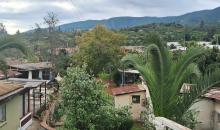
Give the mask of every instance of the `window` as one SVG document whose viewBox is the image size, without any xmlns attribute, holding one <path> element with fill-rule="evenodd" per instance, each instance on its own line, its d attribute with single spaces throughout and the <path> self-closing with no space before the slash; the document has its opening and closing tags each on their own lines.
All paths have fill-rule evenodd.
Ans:
<svg viewBox="0 0 220 130">
<path fill-rule="evenodd" d="M 2 122 L 6 121 L 6 105 L 5 104 L 1 104 L 0 107 L 0 122 Z"/>
<path fill-rule="evenodd" d="M 47 80 L 50 79 L 50 70 L 43 70 L 42 75 L 43 79 Z"/>
<path fill-rule="evenodd" d="M 140 95 L 133 95 L 132 98 L 132 103 L 140 103 Z"/>
</svg>

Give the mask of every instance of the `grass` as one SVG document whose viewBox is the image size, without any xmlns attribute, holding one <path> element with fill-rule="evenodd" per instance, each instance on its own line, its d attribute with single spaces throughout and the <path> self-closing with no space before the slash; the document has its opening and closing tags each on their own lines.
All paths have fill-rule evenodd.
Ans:
<svg viewBox="0 0 220 130">
<path fill-rule="evenodd" d="M 143 126 L 140 124 L 142 123 L 134 122 L 134 124 L 131 130 L 144 130 Z"/>
</svg>

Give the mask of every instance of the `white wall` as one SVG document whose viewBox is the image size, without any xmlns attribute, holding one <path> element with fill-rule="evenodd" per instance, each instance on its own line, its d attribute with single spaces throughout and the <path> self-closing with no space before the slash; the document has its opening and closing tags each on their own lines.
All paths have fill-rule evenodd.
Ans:
<svg viewBox="0 0 220 130">
<path fill-rule="evenodd" d="M 143 91 L 141 92 L 133 93 L 121 95 L 115 96 L 114 101 L 115 99 L 115 107 L 118 108 L 125 106 L 131 106 L 130 111 L 132 115 L 132 118 L 135 120 L 140 120 L 140 116 L 141 112 L 145 110 L 145 107 L 142 105 L 144 100 L 146 100 L 145 91 Z M 140 104 L 132 104 L 132 95 L 140 95 Z"/>
<path fill-rule="evenodd" d="M 218 114 L 220 114 L 220 101 L 216 101 L 214 102 L 215 104 L 213 112 L 214 113 L 213 117 L 214 115 L 213 119 L 214 117 L 214 130 L 220 130 L 220 124 L 218 120 Z"/>
<path fill-rule="evenodd" d="M 197 125 L 196 130 L 212 130 L 214 129 L 213 126 L 214 121 L 213 120 L 214 104 L 215 103 L 211 100 L 207 99 L 202 99 L 202 100 L 195 103 L 190 109 L 194 109 L 199 112 L 198 115 L 198 121 L 200 122 L 202 122 Z"/>
</svg>

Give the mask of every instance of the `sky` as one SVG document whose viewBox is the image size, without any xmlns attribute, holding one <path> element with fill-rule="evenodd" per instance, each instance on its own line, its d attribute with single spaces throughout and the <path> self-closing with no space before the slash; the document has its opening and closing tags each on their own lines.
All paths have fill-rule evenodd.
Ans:
<svg viewBox="0 0 220 130">
<path fill-rule="evenodd" d="M 20 32 L 22 32 L 35 28 L 35 23 L 40 24 L 43 28 L 45 25 L 43 19 L 47 14 L 49 12 L 54 12 L 59 19 L 59 24 L 61 24 L 92 19 L 105 19 L 113 17 L 122 16 L 134 16 L 138 17 L 145 16 L 156 16 L 160 17 L 167 16 L 174 16 L 184 14 L 190 12 L 206 9 L 212 9 L 220 6 L 220 0 L 0 0 L 0 23 L 4 24 L 9 34 L 13 34 L 19 29 Z"/>
</svg>

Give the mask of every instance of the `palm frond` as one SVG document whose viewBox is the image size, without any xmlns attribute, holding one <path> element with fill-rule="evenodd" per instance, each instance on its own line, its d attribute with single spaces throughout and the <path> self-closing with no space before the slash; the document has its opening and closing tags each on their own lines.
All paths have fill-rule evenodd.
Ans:
<svg viewBox="0 0 220 130">
<path fill-rule="evenodd" d="M 153 35 L 149 42 L 145 52 L 144 56 L 140 57 L 140 56 L 134 54 L 125 56 L 122 60 L 123 63 L 129 63 L 133 65 L 140 73 L 144 79 L 149 89 L 154 110 L 155 116 L 163 116 L 167 118 L 172 119 L 180 123 L 181 123 L 181 119 L 183 115 L 198 98 L 206 92 L 212 86 L 220 81 L 220 71 L 214 73 L 210 73 L 204 76 L 200 74 L 197 64 L 193 64 L 196 59 L 204 54 L 208 51 L 200 48 L 194 48 L 190 49 L 185 52 L 176 60 L 172 60 L 172 57 L 166 47 L 163 45 L 158 36 Z M 190 93 L 181 94 L 180 90 L 184 82 L 195 84 L 195 86 L 191 89 Z"/>
<path fill-rule="evenodd" d="M 28 49 L 23 43 L 23 41 L 15 37 L 9 36 L 5 37 L 0 39 L 0 51 L 1 51 L 12 48 L 19 50 L 24 54 L 26 55 L 30 54 L 29 50 Z"/>
</svg>

